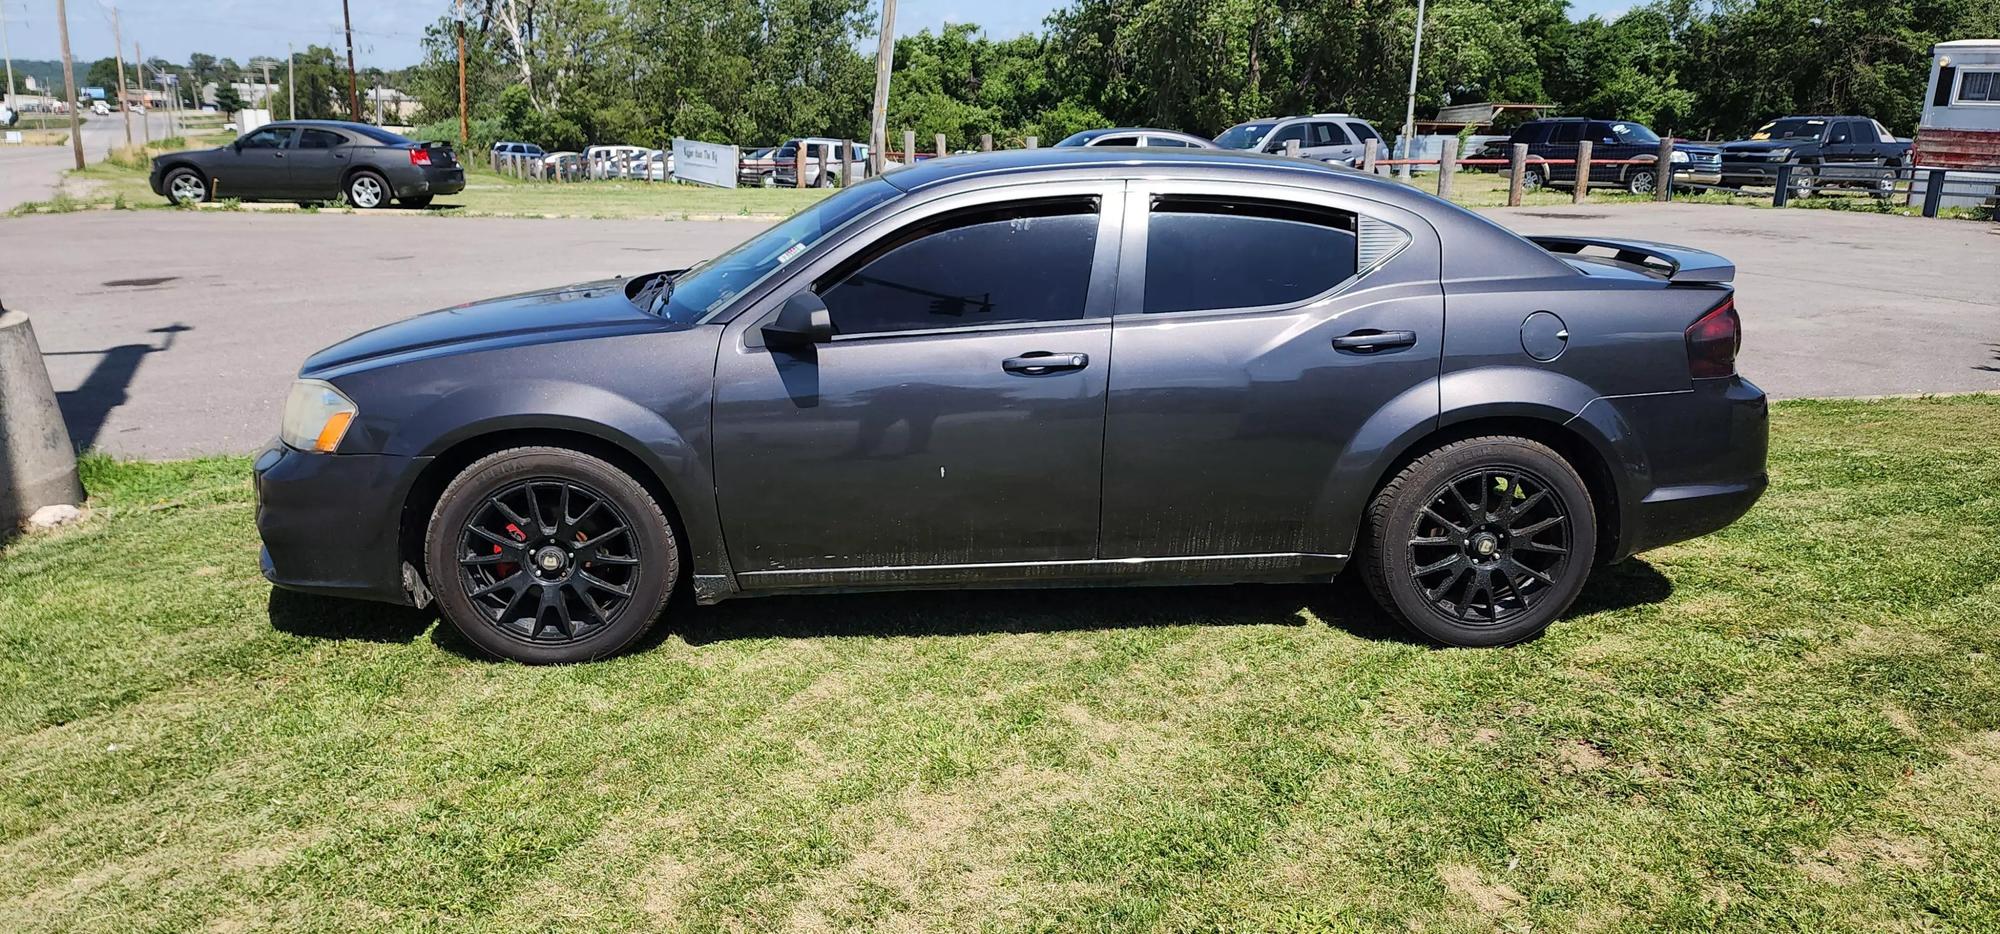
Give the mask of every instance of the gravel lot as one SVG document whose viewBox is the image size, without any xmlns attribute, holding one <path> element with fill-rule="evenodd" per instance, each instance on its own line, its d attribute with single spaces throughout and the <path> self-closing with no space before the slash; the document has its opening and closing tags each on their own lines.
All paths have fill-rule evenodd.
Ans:
<svg viewBox="0 0 2000 934">
<path fill-rule="evenodd" d="M 145 212 L 91 212 L 0 219 L 0 249 L 8 268 L 0 300 L 31 315 L 78 443 L 128 457 L 251 451 L 275 434 L 284 388 L 308 353 L 348 335 L 429 309 L 524 289 L 679 266 L 707 257 L 759 229 L 756 222 L 443 218 L 404 214 L 284 214 Z M 1778 211 L 1714 205 L 1672 204 L 1493 210 L 1487 216 L 1527 233 L 1571 232 L 1664 240 L 1713 250 L 1736 261 L 1746 336 L 1743 371 L 1778 396 L 1843 396 L 2000 389 L 2000 225 L 1809 210 Z"/>
</svg>

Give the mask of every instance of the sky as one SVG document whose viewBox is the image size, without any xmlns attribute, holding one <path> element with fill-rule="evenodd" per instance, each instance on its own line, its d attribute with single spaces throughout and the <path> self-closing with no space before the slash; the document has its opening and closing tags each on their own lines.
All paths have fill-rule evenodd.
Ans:
<svg viewBox="0 0 2000 934">
<path fill-rule="evenodd" d="M 189 53 L 199 51 L 243 61 L 254 55 L 282 55 L 288 43 L 342 46 L 340 0 L 117 0 L 125 46 L 140 42 L 147 55 L 184 63 Z M 354 22 L 357 63 L 393 69 L 418 62 L 423 29 L 451 8 L 450 0 L 349 0 Z M 899 36 L 951 22 L 976 22 L 997 39 L 1037 30 L 1045 16 L 1068 0 L 898 0 L 896 31 Z M 12 54 L 17 58 L 53 59 L 59 56 L 54 0 L 0 0 Z M 112 54 L 111 0 L 68 0 L 72 50 L 78 61 L 89 61 Z M 1615 15 L 1630 7 L 1635 0 L 1571 0 L 1571 16 Z"/>
</svg>

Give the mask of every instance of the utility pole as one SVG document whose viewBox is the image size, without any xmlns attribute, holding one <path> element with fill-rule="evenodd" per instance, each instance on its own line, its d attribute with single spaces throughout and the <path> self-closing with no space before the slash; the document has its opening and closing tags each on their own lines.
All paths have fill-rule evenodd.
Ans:
<svg viewBox="0 0 2000 934">
<path fill-rule="evenodd" d="M 145 90 L 146 86 L 143 74 L 143 58 L 142 49 L 139 43 L 135 42 L 134 77 L 137 92 L 142 100 L 149 100 Z M 151 144 L 150 129 L 151 106 L 147 106 L 147 112 L 141 122 L 144 139 L 147 145 Z M 121 71 L 120 79 L 121 85 L 124 79 Z"/>
<path fill-rule="evenodd" d="M 870 175 L 879 175 L 885 168 L 887 138 L 886 133 L 886 120 L 891 70 L 893 66 L 895 0 L 883 0 L 883 10 L 879 33 L 878 54 L 870 136 Z M 906 153 L 905 158 L 914 161 L 914 155 Z"/>
<path fill-rule="evenodd" d="M 469 118 L 467 96 L 466 57 L 466 33 L 463 0 L 457 0 L 456 8 L 457 20 L 458 66 L 458 89 L 461 132 L 461 144 L 467 144 L 469 140 Z"/>
<path fill-rule="evenodd" d="M 79 117 L 77 113 L 77 98 L 66 13 L 66 0 L 56 0 L 60 45 L 66 96 L 66 108 L 69 114 L 69 132 L 75 167 L 79 171 L 86 166 L 80 135 Z"/>
<path fill-rule="evenodd" d="M 5 3 L 0 1 L 0 56 L 5 58 L 6 87 L 0 90 L 0 103 L 4 103 L 9 109 L 17 110 L 14 91 L 15 81 L 11 58 L 11 52 L 7 37 Z"/>
<path fill-rule="evenodd" d="M 342 0 L 347 52 L 350 91 L 349 98 L 351 119 L 357 123 L 361 121 L 361 113 L 358 92 L 352 34 L 351 19 L 348 0 Z"/>
<path fill-rule="evenodd" d="M 117 88 L 115 99 L 123 114 L 124 132 L 128 150 L 133 144 L 130 103 L 126 100 L 124 82 L 125 74 L 123 70 L 122 43 L 118 9 L 114 5 L 111 10 L 114 30 L 114 46 L 117 70 Z"/>
<path fill-rule="evenodd" d="M 1406 119 L 1403 130 L 1403 160 L 1414 158 L 1415 137 L 1414 114 L 1425 14 L 1425 0 L 1418 0 L 1417 18 L 1412 62 L 1406 107 Z M 1407 179 L 1410 174 L 1410 166 L 1406 160 L 1399 168 L 1401 176 Z"/>
<path fill-rule="evenodd" d="M 287 119 L 297 119 L 296 110 L 296 92 L 295 49 L 292 43 L 288 43 L 288 65 L 287 69 L 288 81 L 288 100 Z"/>
<path fill-rule="evenodd" d="M 260 107 L 265 110 L 271 107 L 271 99 L 270 64 L 267 58 L 262 62 L 262 98 L 260 102 Z"/>
</svg>

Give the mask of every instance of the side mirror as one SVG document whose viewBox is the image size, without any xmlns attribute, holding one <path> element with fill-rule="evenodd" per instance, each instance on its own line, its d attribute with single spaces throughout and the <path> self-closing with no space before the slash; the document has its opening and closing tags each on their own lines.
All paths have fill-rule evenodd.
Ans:
<svg viewBox="0 0 2000 934">
<path fill-rule="evenodd" d="M 830 313 L 822 300 L 810 290 L 803 290 L 786 299 L 777 316 L 760 329 L 767 346 L 776 349 L 795 349 L 832 341 L 833 331 Z"/>
<path fill-rule="evenodd" d="M 234 152 L 238 154 L 241 152 L 243 147 L 241 139 L 239 139 L 232 141 L 231 145 Z"/>
</svg>

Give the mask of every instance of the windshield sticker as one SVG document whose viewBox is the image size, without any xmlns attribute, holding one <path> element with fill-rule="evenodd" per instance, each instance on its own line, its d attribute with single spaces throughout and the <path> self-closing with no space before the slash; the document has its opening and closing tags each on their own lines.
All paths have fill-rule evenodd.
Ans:
<svg viewBox="0 0 2000 934">
<path fill-rule="evenodd" d="M 795 244 L 788 248 L 778 256 L 777 261 L 780 265 L 788 263 L 802 253 L 808 248 L 805 242 L 795 243 Z"/>
</svg>

